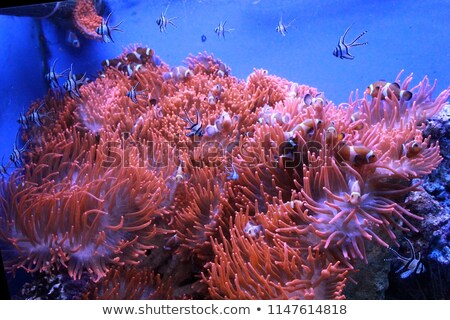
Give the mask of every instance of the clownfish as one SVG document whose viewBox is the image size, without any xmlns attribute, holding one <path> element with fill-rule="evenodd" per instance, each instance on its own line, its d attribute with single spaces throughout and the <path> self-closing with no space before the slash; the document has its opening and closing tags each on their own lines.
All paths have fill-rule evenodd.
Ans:
<svg viewBox="0 0 450 320">
<path fill-rule="evenodd" d="M 344 161 L 348 161 L 356 165 L 368 164 L 373 163 L 377 160 L 377 158 L 374 151 L 364 146 L 350 146 L 344 143 L 339 149 L 338 154 Z"/>
<path fill-rule="evenodd" d="M 177 235 L 177 234 L 175 234 L 168 238 L 164 244 L 163 249 L 166 250 L 172 250 L 178 246 L 180 241 Z"/>
<path fill-rule="evenodd" d="M 115 58 L 113 59 L 109 59 L 103 60 L 101 64 L 104 69 L 105 67 L 105 69 L 109 67 L 120 68 L 121 64 L 122 66 L 122 61 L 119 59 Z"/>
<path fill-rule="evenodd" d="M 319 127 L 322 123 L 323 122 L 319 119 L 306 119 L 292 130 L 292 132 L 299 131 L 300 131 L 302 136 L 304 137 L 309 136 L 307 135 L 312 136 L 314 133 L 314 128 Z"/>
<path fill-rule="evenodd" d="M 260 235 L 264 235 L 265 231 L 264 227 L 261 225 L 257 225 L 249 221 L 248 221 L 246 225 L 243 230 L 244 234 L 248 235 L 250 237 L 255 239 L 259 238 Z"/>
<path fill-rule="evenodd" d="M 419 154 L 422 150 L 422 147 L 415 141 L 410 141 L 409 143 L 403 144 L 402 143 L 402 147 L 401 156 L 405 156 L 408 158 L 413 158 Z"/>
<path fill-rule="evenodd" d="M 351 129 L 354 130 L 360 130 L 364 128 L 364 123 L 360 121 L 361 122 L 357 122 L 359 121 L 361 117 L 361 113 L 358 111 L 352 114 L 350 119 L 351 121 Z"/>
<path fill-rule="evenodd" d="M 209 90 L 207 99 L 209 104 L 210 105 L 215 105 L 218 100 L 218 98 L 210 91 Z"/>
<path fill-rule="evenodd" d="M 307 105 L 318 105 L 322 106 L 326 104 L 328 102 L 322 97 L 324 93 L 320 92 L 316 94 L 315 97 L 311 97 L 313 96 L 309 93 L 305 95 L 303 99 L 306 106 Z"/>
<path fill-rule="evenodd" d="M 352 180 L 349 182 L 350 188 L 351 193 L 348 202 L 354 205 L 359 205 L 361 201 L 361 188 L 358 180 L 354 179 L 356 180 Z"/>
<path fill-rule="evenodd" d="M 133 62 L 129 64 L 125 64 L 121 65 L 118 69 L 125 74 L 131 77 L 134 73 L 139 71 L 140 70 L 146 70 L 146 69 L 142 64 L 138 64 Z"/>
<path fill-rule="evenodd" d="M 138 63 L 145 63 L 153 56 L 154 52 L 152 49 L 148 48 L 139 47 L 134 51 L 132 52 L 127 54 L 125 58 L 126 61 Z"/>
<path fill-rule="evenodd" d="M 179 66 L 177 67 L 173 67 L 170 72 L 165 72 L 163 75 L 163 79 L 166 80 L 173 79 L 177 81 L 183 80 L 193 76 L 194 75 L 192 71 L 192 70 L 189 69 L 183 66 Z"/>
<path fill-rule="evenodd" d="M 412 92 L 407 90 L 401 90 L 399 83 L 390 83 L 382 80 L 374 82 L 367 87 L 365 92 L 373 97 L 377 97 L 381 89 L 381 99 L 383 100 L 387 97 L 391 99 L 393 93 L 397 99 L 402 99 L 408 102 L 412 97 Z"/>
<path fill-rule="evenodd" d="M 75 48 L 79 48 L 80 46 L 80 42 L 78 37 L 74 31 L 68 30 L 66 34 L 66 43 L 71 46 Z"/>
<path fill-rule="evenodd" d="M 223 63 L 221 62 L 218 63 L 218 68 L 217 73 L 220 77 L 225 78 L 223 77 L 228 76 L 231 71 L 231 69 Z"/>
<path fill-rule="evenodd" d="M 177 169 L 177 171 L 175 176 L 175 180 L 178 184 L 179 183 L 183 182 L 184 178 L 184 176 L 182 168 L 182 165 L 181 162 Z"/>
<path fill-rule="evenodd" d="M 335 142 L 337 142 L 342 141 L 345 136 L 345 134 L 343 133 L 338 133 L 334 124 L 334 122 L 331 122 L 329 126 L 325 132 L 325 140 L 327 144 L 332 144 Z"/>
<path fill-rule="evenodd" d="M 297 136 L 296 134 L 298 131 L 303 138 L 308 138 L 314 135 L 315 131 L 315 129 L 321 126 L 322 122 L 322 120 L 318 119 L 306 119 L 301 123 L 296 125 L 291 131 L 285 132 L 285 138 L 288 139 L 294 138 Z"/>
</svg>

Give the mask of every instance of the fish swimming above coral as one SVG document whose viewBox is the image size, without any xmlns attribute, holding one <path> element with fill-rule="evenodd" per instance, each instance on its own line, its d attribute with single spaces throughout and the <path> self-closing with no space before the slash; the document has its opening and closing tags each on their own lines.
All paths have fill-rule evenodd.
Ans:
<svg viewBox="0 0 450 320">
<path fill-rule="evenodd" d="M 114 26 L 110 26 L 109 23 L 110 17 L 111 19 L 112 12 L 110 12 L 106 19 L 107 20 L 103 19 L 102 20 L 101 24 L 97 27 L 96 32 L 99 36 L 100 35 L 103 42 L 106 43 L 114 42 L 111 32 L 116 31 L 122 32 L 124 31 L 118 28 L 123 22 L 124 21 L 121 21 L 117 24 Z"/>
<path fill-rule="evenodd" d="M 361 37 L 367 33 L 367 31 L 363 31 L 360 35 L 355 38 L 352 42 L 348 43 L 345 42 L 345 38 L 348 32 L 352 25 L 350 25 L 345 31 L 343 35 L 339 38 L 338 44 L 334 50 L 333 55 L 341 59 L 350 59 L 350 60 L 354 59 L 354 58 L 353 54 L 352 56 L 349 49 L 352 47 L 361 46 L 368 44 L 368 42 L 360 43 L 355 42 L 361 38 Z"/>
<path fill-rule="evenodd" d="M 176 28 L 176 26 L 173 21 L 173 20 L 177 19 L 177 17 L 169 18 L 166 17 L 167 11 L 169 7 L 169 5 L 168 5 L 165 10 L 165 11 L 161 13 L 161 15 L 157 18 L 156 23 L 158 25 L 160 32 L 166 32 L 169 24 Z"/>
<path fill-rule="evenodd" d="M 221 21 L 219 24 L 214 30 L 214 31 L 218 36 L 218 38 L 222 37 L 223 39 L 227 38 L 225 36 L 226 33 L 229 33 L 235 29 L 227 29 L 226 30 L 225 25 L 227 21 L 226 19 L 223 23 Z"/>
<path fill-rule="evenodd" d="M 51 88 L 55 89 L 59 87 L 58 79 L 64 76 L 65 73 L 71 69 L 67 69 L 60 73 L 57 73 L 55 70 L 56 63 L 58 59 L 55 59 L 48 73 L 45 74 L 45 78 L 49 83 L 51 87 Z"/>
<path fill-rule="evenodd" d="M 23 155 L 29 145 L 31 141 L 31 139 L 27 140 L 23 145 L 22 147 L 19 147 L 18 140 L 20 131 L 19 130 L 16 134 L 16 140 L 13 145 L 13 150 L 10 156 L 10 161 L 14 164 L 16 168 L 22 168 L 24 165 L 23 159 Z"/>
<path fill-rule="evenodd" d="M 275 27 L 275 31 L 279 33 L 284 37 L 286 35 L 287 31 L 287 30 L 295 20 L 294 18 L 291 22 L 290 21 L 287 25 L 283 23 L 282 18 L 281 16 L 280 19 L 276 28 Z"/>
<path fill-rule="evenodd" d="M 81 94 L 79 90 L 79 86 L 80 86 L 86 82 L 86 74 L 85 72 L 79 80 L 76 75 L 73 72 L 73 64 L 71 64 L 71 65 L 67 79 L 63 85 L 64 89 L 68 92 L 70 97 L 73 99 L 74 97 L 81 98 Z"/>
<path fill-rule="evenodd" d="M 38 108 L 34 109 L 29 115 L 25 115 L 24 113 L 21 113 L 18 118 L 17 121 L 24 129 L 27 129 L 34 125 L 34 126 L 41 127 L 43 124 L 43 120 L 44 118 L 48 118 L 50 112 L 42 113 L 40 111 L 45 105 L 45 103 L 41 103 Z"/>
</svg>

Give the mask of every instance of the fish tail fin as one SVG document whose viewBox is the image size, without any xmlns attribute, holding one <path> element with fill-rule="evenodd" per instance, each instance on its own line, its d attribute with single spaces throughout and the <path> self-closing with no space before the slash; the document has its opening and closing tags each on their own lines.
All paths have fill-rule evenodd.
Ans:
<svg viewBox="0 0 450 320">
<path fill-rule="evenodd" d="M 401 90 L 400 92 L 400 96 L 403 100 L 408 101 L 412 98 L 412 92 L 407 90 Z"/>
</svg>

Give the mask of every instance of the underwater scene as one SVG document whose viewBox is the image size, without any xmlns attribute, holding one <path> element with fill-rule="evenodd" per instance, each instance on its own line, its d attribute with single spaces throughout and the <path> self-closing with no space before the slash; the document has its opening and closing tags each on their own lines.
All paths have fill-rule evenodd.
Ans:
<svg viewBox="0 0 450 320">
<path fill-rule="evenodd" d="M 226 0 L 142 1 L 71 0 L 0 8 L 0 38 L 2 73 L 0 84 L 0 275 L 8 286 L 1 289 L 4 299 L 450 299 L 450 45 L 450 1 L 340 1 Z"/>
</svg>

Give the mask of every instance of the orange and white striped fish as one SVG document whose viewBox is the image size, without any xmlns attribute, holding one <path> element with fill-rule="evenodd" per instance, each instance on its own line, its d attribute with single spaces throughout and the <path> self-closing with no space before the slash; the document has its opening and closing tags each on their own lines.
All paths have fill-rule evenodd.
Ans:
<svg viewBox="0 0 450 320">
<path fill-rule="evenodd" d="M 343 142 L 338 151 L 338 154 L 344 161 L 348 161 L 358 166 L 360 165 L 373 163 L 378 160 L 373 150 L 364 146 L 350 146 L 344 143 Z"/>
<path fill-rule="evenodd" d="M 412 92 L 407 90 L 401 90 L 399 83 L 390 83 L 382 80 L 374 82 L 367 87 L 365 92 L 373 97 L 377 97 L 381 89 L 381 99 L 383 100 L 387 97 L 392 100 L 392 94 L 395 95 L 398 100 L 401 99 L 408 101 L 412 98 Z"/>
<path fill-rule="evenodd" d="M 343 133 L 338 133 L 336 128 L 333 122 L 332 121 L 325 132 L 325 140 L 327 144 L 335 144 L 336 142 L 340 142 L 345 136 L 345 134 Z"/>
<path fill-rule="evenodd" d="M 194 75 L 193 71 L 183 66 L 180 66 L 176 67 L 172 67 L 170 72 L 165 72 L 163 75 L 163 79 L 167 81 L 168 80 L 172 79 L 176 81 L 179 81 L 184 80 L 193 76 Z"/>
<path fill-rule="evenodd" d="M 422 150 L 422 148 L 420 144 L 414 140 L 407 143 L 403 144 L 402 143 L 402 147 L 400 157 L 405 156 L 408 158 L 413 158 L 417 156 Z"/>
</svg>

